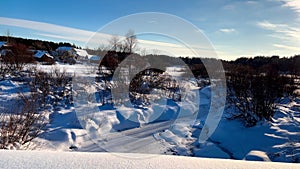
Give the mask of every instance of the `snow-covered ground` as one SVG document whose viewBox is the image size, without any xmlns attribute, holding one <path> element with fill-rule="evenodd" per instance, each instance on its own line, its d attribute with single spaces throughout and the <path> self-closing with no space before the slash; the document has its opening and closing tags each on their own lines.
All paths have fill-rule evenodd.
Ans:
<svg viewBox="0 0 300 169">
<path fill-rule="evenodd" d="M 299 169 L 299 164 L 294 164 L 271 162 L 254 162 L 234 160 L 214 159 L 199 158 L 161 155 L 154 155 L 150 156 L 146 154 L 132 154 L 110 153 L 77 153 L 45 151 L 1 151 L 0 153 L 0 168 L 21 169 L 19 168 L 30 169 L 51 169 L 55 168 L 60 169 L 71 169 L 75 168 L 90 169 L 96 168 L 115 169 L 121 168 L 132 169 L 138 169 L 142 168 L 149 169 L 172 169 L 176 168 L 181 169 L 220 169 L 228 168 L 229 169 L 261 169 L 259 168 L 268 169 Z"/>
<path fill-rule="evenodd" d="M 92 83 L 86 83 L 84 88 L 92 94 L 91 99 L 79 100 L 81 104 L 66 108 L 61 107 L 49 114 L 50 123 L 45 128 L 43 133 L 29 144 L 24 146 L 23 149 L 38 150 L 48 150 L 47 152 L 17 152 L 1 151 L 8 159 L 12 158 L 21 159 L 15 163 L 20 166 L 22 161 L 26 164 L 24 156 L 31 157 L 36 160 L 33 164 L 47 165 L 47 161 L 58 160 L 72 167 L 80 166 L 88 168 L 101 168 L 102 163 L 107 168 L 121 167 L 135 165 L 145 165 L 145 169 L 147 165 L 151 164 L 149 168 L 174 168 L 174 166 L 184 168 L 211 168 L 244 168 L 246 164 L 253 168 L 272 168 L 276 167 L 283 168 L 296 168 L 296 165 L 288 165 L 280 167 L 284 164 L 274 163 L 247 163 L 239 161 L 213 160 L 164 156 L 154 156 L 154 158 L 148 158 L 149 155 L 136 154 L 137 156 L 148 157 L 144 160 L 131 160 L 124 158 L 119 154 L 107 154 L 79 153 L 73 152 L 111 152 L 153 154 L 172 154 L 189 156 L 246 160 L 263 161 L 300 162 L 300 99 L 286 99 L 280 104 L 272 122 L 263 122 L 251 128 L 244 127 L 240 121 L 226 119 L 226 110 L 214 134 L 204 143 L 199 143 L 199 135 L 204 125 L 210 105 L 210 86 L 200 89 L 191 83 L 187 92 L 191 92 L 185 103 L 178 103 L 162 99 L 152 102 L 151 106 L 143 108 L 135 108 L 126 103 L 122 106 L 100 105 L 97 101 L 97 96 L 93 93 L 100 84 Z M 74 85 L 78 85 L 82 77 L 92 79 L 96 76 L 95 67 L 81 64 L 71 65 L 58 64 L 54 66 L 39 65 L 38 69 L 49 72 L 56 68 L 64 70 L 76 78 Z M 0 81 L 0 108 L 6 108 L 14 98 L 19 89 L 22 88 L 22 83 L 11 80 Z M 192 105 L 199 89 L 200 93 L 199 113 L 195 116 L 194 111 L 198 109 Z M 66 153 L 58 154 L 50 151 L 70 151 L 75 153 Z M 181 72 L 170 72 L 174 76 L 180 76 Z M 51 165 L 63 167 L 59 162 Z M 179 112 L 184 112 L 182 117 L 178 117 Z M 113 165 L 112 161 L 119 161 Z M 75 91 L 75 95 L 81 94 Z M 178 70 L 171 68 L 167 70 Z M 49 160 L 38 160 L 48 158 Z M 91 166 L 96 164 L 100 166 Z"/>
</svg>

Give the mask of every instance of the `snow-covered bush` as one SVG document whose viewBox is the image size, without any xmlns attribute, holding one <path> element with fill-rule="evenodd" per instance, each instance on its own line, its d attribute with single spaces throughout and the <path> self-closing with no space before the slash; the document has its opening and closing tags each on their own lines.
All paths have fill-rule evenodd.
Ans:
<svg viewBox="0 0 300 169">
<path fill-rule="evenodd" d="M 66 105 L 72 102 L 71 87 L 71 83 L 72 77 L 64 71 L 60 71 L 59 69 L 54 69 L 49 73 L 37 70 L 33 70 L 31 76 L 32 79 L 30 83 L 31 92 L 36 95 L 38 101 L 42 107 L 47 105 L 49 104 L 53 106 L 55 106 L 59 104 L 59 103 L 63 101 L 65 105 Z"/>
<path fill-rule="evenodd" d="M 179 87 L 179 83 L 175 80 L 171 78 L 171 76 L 165 73 L 161 70 L 155 69 L 147 69 L 143 71 L 142 71 L 135 76 L 130 83 L 129 89 L 130 91 L 129 95 L 130 95 L 131 100 L 134 104 L 141 105 L 139 104 L 145 105 L 149 104 L 151 100 L 155 100 L 155 98 L 166 98 L 171 99 L 175 101 L 180 101 L 181 97 Z"/>
</svg>

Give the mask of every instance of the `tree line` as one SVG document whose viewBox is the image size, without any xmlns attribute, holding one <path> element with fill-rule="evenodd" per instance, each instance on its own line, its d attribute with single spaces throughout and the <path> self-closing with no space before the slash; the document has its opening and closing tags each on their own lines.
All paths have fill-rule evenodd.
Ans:
<svg viewBox="0 0 300 169">
<path fill-rule="evenodd" d="M 58 43 L 50 41 L 46 41 L 35 39 L 28 39 L 19 37 L 5 36 L 0 36 L 0 41 L 5 42 L 12 44 L 21 44 L 25 46 L 29 49 L 36 50 L 44 50 L 49 52 L 54 50 L 58 48 L 60 46 L 74 47 L 81 48 L 73 44 L 72 44 L 68 42 L 58 42 Z"/>
</svg>

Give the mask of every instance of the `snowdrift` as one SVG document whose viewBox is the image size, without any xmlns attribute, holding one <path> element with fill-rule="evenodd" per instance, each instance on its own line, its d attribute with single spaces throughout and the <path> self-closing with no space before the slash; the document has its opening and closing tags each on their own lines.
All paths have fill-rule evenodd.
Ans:
<svg viewBox="0 0 300 169">
<path fill-rule="evenodd" d="M 131 154 L 111 153 L 88 153 L 66 152 L 38 151 L 8 151 L 2 150 L 0 153 L 1 158 L 0 161 L 0 168 L 9 168 L 13 169 L 26 168 L 41 168 L 45 169 L 62 168 L 87 168 L 85 169 L 100 168 L 112 169 L 119 168 L 133 168 L 131 169 L 140 168 L 157 169 L 161 168 L 168 169 L 181 168 L 188 169 L 186 168 L 216 169 L 220 168 L 241 169 L 255 168 L 256 169 L 260 168 L 269 169 L 299 169 L 299 164 L 294 164 L 270 162 L 254 162 L 233 160 L 213 159 L 174 156 L 162 155 Z"/>
</svg>

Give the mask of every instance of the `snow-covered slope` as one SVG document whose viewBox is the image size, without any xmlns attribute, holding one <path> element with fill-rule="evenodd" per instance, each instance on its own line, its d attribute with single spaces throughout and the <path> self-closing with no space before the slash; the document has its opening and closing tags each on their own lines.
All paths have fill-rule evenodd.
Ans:
<svg viewBox="0 0 300 169">
<path fill-rule="evenodd" d="M 210 159 L 190 157 L 170 156 L 165 155 L 131 154 L 109 153 L 70 153 L 64 152 L 32 151 L 6 151 L 2 150 L 0 153 L 0 168 L 8 168 L 13 169 L 28 168 L 33 169 L 37 168 L 50 169 L 56 168 L 57 169 L 67 169 L 76 168 L 91 169 L 96 168 L 115 169 L 119 168 L 134 169 L 141 169 L 145 168 L 150 169 L 172 169 L 176 168 L 181 169 L 191 169 L 195 168 L 208 169 L 261 169 L 259 168 L 268 169 L 299 169 L 299 164 L 294 164 L 267 162 L 252 162 L 233 160 Z"/>
<path fill-rule="evenodd" d="M 165 102 L 165 100 L 159 100 L 146 109 L 136 109 L 126 106 L 121 106 L 117 109 L 108 104 L 103 106 L 96 101 L 98 95 L 92 94 L 95 98 L 94 102 L 91 101 L 84 105 L 89 108 L 93 106 L 97 108 L 95 112 L 91 112 L 93 116 L 89 117 L 85 124 L 90 124 L 87 128 L 78 120 L 80 116 L 80 110 L 73 107 L 55 109 L 55 111 L 51 111 L 49 115 L 50 123 L 46 126 L 44 131 L 39 137 L 34 139 L 29 145 L 25 145 L 22 149 L 49 151 L 71 151 L 78 155 L 76 151 L 85 152 L 102 152 L 107 151 L 112 152 L 152 154 L 171 154 L 202 157 L 262 161 L 299 162 L 300 156 L 300 99 L 286 99 L 279 105 L 272 122 L 262 122 L 255 126 L 250 128 L 245 128 L 239 120 L 229 120 L 223 117 L 213 135 L 205 143 L 199 143 L 198 138 L 207 117 L 210 101 L 210 87 L 200 88 L 200 110 L 196 122 L 191 124 L 188 120 L 183 120 L 178 123 L 174 123 L 171 119 L 176 116 L 179 109 L 193 112 L 193 108 L 189 103 L 180 105 L 173 102 Z M 18 91 L 25 88 L 24 83 L 11 80 L 4 80 L 0 82 L 0 109 L 8 107 L 17 95 Z M 58 64 L 54 66 L 44 65 L 38 65 L 37 68 L 46 71 L 50 72 L 56 68 L 63 70 L 72 75 L 76 73 L 76 79 L 83 77 L 96 78 L 95 69 L 82 64 L 70 65 Z M 96 88 L 101 88 L 101 84 L 91 83 L 91 85 L 87 85 L 87 89 L 91 91 Z M 93 127 L 97 128 L 101 123 L 101 126 L 93 136 Z M 162 112 L 157 120 L 155 117 L 157 112 Z M 180 76 L 179 72 L 173 72 L 174 76 Z M 192 86 L 190 91 L 199 89 Z M 222 115 L 226 116 L 226 112 Z M 96 135 L 100 133 L 104 135 Z"/>
</svg>

